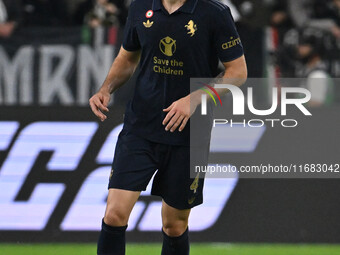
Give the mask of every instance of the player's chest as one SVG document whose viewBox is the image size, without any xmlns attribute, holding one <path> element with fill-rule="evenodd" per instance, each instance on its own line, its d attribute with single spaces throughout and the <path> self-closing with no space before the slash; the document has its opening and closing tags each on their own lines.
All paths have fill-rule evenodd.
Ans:
<svg viewBox="0 0 340 255">
<path fill-rule="evenodd" d="M 171 56 L 176 51 L 183 53 L 186 52 L 195 51 L 199 48 L 205 48 L 209 47 L 210 39 L 209 29 L 207 20 L 202 20 L 203 17 L 180 13 L 175 15 L 166 15 L 161 12 L 150 13 L 150 16 L 148 13 L 144 16 L 139 17 L 136 24 L 139 41 L 143 50 L 160 50 L 164 55 Z"/>
</svg>

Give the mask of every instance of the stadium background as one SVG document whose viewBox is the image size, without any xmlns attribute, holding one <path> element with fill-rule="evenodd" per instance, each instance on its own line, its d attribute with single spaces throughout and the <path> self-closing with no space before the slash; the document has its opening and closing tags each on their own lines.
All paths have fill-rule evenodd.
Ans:
<svg viewBox="0 0 340 255">
<path fill-rule="evenodd" d="M 0 254 L 58 254 L 82 254 L 93 253 L 105 202 L 106 183 L 109 173 L 115 139 L 123 117 L 124 107 L 133 89 L 134 78 L 114 95 L 108 122 L 101 124 L 93 117 L 88 106 L 88 99 L 100 86 L 120 46 L 122 32 L 129 2 L 123 1 L 86 1 L 0 0 L 0 210 Z M 193 254 L 309 254 L 340 254 L 340 227 L 338 217 L 340 208 L 338 179 L 240 179 L 236 177 L 232 179 L 215 181 L 210 179 L 209 190 L 217 199 L 197 212 L 192 221 Z M 305 71 L 306 63 L 295 53 L 304 36 L 317 38 L 310 44 L 317 49 L 324 64 L 323 71 L 335 78 L 340 76 L 339 40 L 340 36 L 340 8 L 337 0 L 322 1 L 314 0 L 294 1 L 250 0 L 229 2 L 244 45 L 250 78 L 265 77 L 272 80 L 273 86 L 280 87 L 279 78 L 292 77 L 308 78 Z M 306 130 L 298 130 L 293 137 L 269 129 L 260 137 L 254 151 L 229 153 L 234 158 L 256 158 L 274 145 L 300 138 L 304 146 L 294 148 L 288 143 L 273 152 L 277 158 L 285 158 L 287 154 L 296 161 L 312 147 L 316 147 L 321 154 L 333 157 L 339 153 L 339 88 L 335 81 L 334 100 L 331 105 L 322 105 L 315 111 L 315 123 L 328 123 Z M 131 254 L 157 254 L 159 247 L 150 243 L 160 243 L 159 208 L 159 200 L 146 192 L 141 198 L 139 208 L 135 213 L 127 235 L 134 246 L 129 246 Z M 264 84 L 255 94 L 257 105 L 265 106 L 270 104 L 269 95 L 270 86 Z M 315 159 L 321 156 L 317 153 L 308 156 Z M 42 245 L 57 242 L 57 246 Z"/>
</svg>

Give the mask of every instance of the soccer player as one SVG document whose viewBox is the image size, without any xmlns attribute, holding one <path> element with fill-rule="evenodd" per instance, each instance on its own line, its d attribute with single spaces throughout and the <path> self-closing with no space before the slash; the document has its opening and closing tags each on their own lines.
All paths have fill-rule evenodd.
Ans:
<svg viewBox="0 0 340 255">
<path fill-rule="evenodd" d="M 203 178 L 198 179 L 190 178 L 189 119 L 200 102 L 201 96 L 200 92 L 190 94 L 190 78 L 201 77 L 214 77 L 218 75 L 218 59 L 222 62 L 225 68 L 224 78 L 247 79 L 247 70 L 242 45 L 228 7 L 215 0 L 134 0 L 130 7 L 122 46 L 101 88 L 90 100 L 90 106 L 95 115 L 103 122 L 107 117 L 110 95 L 127 82 L 138 66 L 139 72 L 133 97 L 127 106 L 123 129 L 119 135 L 112 166 L 106 210 L 98 243 L 98 255 L 125 255 L 125 233 L 130 214 L 142 190 L 145 190 L 148 183 L 156 171 L 151 193 L 162 197 L 162 226 L 163 238 L 162 255 L 189 255 L 188 220 L 191 208 L 202 203 Z"/>
</svg>

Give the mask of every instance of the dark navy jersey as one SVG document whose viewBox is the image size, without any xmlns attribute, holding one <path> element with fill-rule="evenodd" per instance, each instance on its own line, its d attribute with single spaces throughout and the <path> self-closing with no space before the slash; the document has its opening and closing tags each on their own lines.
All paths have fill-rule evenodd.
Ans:
<svg viewBox="0 0 340 255">
<path fill-rule="evenodd" d="M 224 62 L 235 60 L 243 55 L 243 48 L 232 17 L 229 8 L 216 0 L 187 0 L 182 7 L 170 15 L 163 6 L 161 0 L 134 0 L 130 7 L 123 42 L 123 48 L 128 51 L 136 51 L 141 50 L 141 57 L 139 67 L 139 72 L 133 97 L 127 107 L 125 118 L 125 128 L 138 135 L 155 142 L 176 145 L 189 145 L 189 124 L 181 133 L 177 130 L 173 133 L 165 131 L 165 127 L 162 122 L 166 115 L 162 110 L 168 107 L 175 101 L 190 94 L 190 78 L 207 78 L 217 76 L 218 59 Z"/>
</svg>

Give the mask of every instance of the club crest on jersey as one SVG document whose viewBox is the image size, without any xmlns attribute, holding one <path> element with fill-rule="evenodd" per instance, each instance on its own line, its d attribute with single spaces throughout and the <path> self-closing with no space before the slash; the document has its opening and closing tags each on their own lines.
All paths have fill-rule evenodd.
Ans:
<svg viewBox="0 0 340 255">
<path fill-rule="evenodd" d="M 146 13 L 146 18 L 148 19 L 152 17 L 153 15 L 153 11 L 152 10 L 148 10 Z"/>
<path fill-rule="evenodd" d="M 150 28 L 153 24 L 155 22 L 152 21 L 151 23 L 149 19 L 148 18 L 147 22 L 143 22 L 143 24 L 146 28 Z"/>
<path fill-rule="evenodd" d="M 194 36 L 196 31 L 197 31 L 197 26 L 194 22 L 193 20 L 190 20 L 186 26 L 185 24 L 185 27 L 188 31 L 187 35 L 188 34 L 192 37 Z"/>
</svg>

